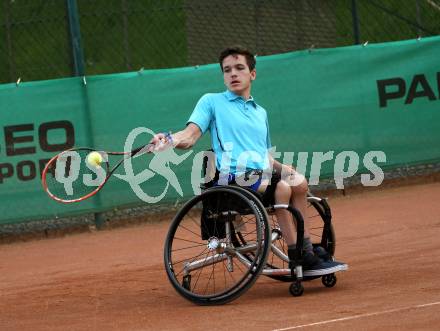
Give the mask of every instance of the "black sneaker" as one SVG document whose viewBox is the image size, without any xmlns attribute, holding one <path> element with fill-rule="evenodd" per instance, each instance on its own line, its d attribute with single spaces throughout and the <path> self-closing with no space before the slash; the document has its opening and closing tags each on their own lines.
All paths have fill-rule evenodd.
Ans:
<svg viewBox="0 0 440 331">
<path fill-rule="evenodd" d="M 325 261 L 327 261 L 332 260 L 332 256 L 321 246 L 314 246 L 313 248 L 314 254 L 320 258 L 321 259 Z"/>
<path fill-rule="evenodd" d="M 324 261 L 315 255 L 310 253 L 305 253 L 303 257 L 303 272 L 304 276 L 318 276 L 325 275 L 348 269 L 347 265 L 343 263 L 335 261 Z"/>
</svg>

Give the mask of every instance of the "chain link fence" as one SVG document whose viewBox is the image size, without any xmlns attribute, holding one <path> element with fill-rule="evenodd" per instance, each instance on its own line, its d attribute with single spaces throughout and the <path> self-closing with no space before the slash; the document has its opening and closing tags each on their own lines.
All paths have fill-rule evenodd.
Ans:
<svg viewBox="0 0 440 331">
<path fill-rule="evenodd" d="M 239 44 L 249 48 L 259 55 L 265 55 L 304 49 L 342 46 L 367 42 L 380 42 L 440 35 L 440 0 L 206 0 L 0 0 L 0 83 L 16 82 L 19 77 L 23 81 L 48 79 L 78 75 L 90 75 L 132 71 L 142 68 L 164 68 L 197 65 L 216 62 L 219 51 L 228 45 Z"/>
</svg>

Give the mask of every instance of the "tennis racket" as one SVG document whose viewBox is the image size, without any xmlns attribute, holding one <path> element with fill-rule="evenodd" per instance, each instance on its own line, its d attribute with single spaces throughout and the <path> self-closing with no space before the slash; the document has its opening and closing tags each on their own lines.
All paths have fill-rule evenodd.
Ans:
<svg viewBox="0 0 440 331">
<path fill-rule="evenodd" d="M 50 198 L 62 203 L 76 203 L 87 199 L 93 196 L 102 189 L 116 169 L 127 159 L 147 153 L 151 152 L 154 148 L 154 144 L 148 144 L 135 149 L 129 152 L 109 152 L 99 151 L 89 148 L 74 148 L 62 152 L 50 159 L 46 165 L 42 173 L 42 184 L 44 189 Z M 114 165 L 110 164 L 109 156 L 122 156 Z"/>
</svg>

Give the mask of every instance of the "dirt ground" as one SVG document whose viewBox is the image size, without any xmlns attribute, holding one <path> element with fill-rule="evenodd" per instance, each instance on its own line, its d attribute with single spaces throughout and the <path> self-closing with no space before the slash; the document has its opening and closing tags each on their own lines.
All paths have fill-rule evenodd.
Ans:
<svg viewBox="0 0 440 331">
<path fill-rule="evenodd" d="M 145 224 L 124 228 L 78 234 L 57 238 L 0 245 L 0 330 L 204 330 L 209 329 L 232 330 L 297 330 L 439 330 L 440 321 L 440 182 L 371 190 L 333 197 L 329 201 L 333 211 L 337 238 L 336 257 L 350 265 L 349 271 L 338 274 L 338 284 L 332 289 L 324 288 L 319 280 L 304 283 L 306 291 L 302 297 L 291 297 L 287 284 L 261 276 L 253 287 L 241 297 L 229 304 L 221 306 L 200 307 L 188 302 L 176 293 L 167 279 L 163 265 L 163 245 L 169 223 Z"/>
</svg>

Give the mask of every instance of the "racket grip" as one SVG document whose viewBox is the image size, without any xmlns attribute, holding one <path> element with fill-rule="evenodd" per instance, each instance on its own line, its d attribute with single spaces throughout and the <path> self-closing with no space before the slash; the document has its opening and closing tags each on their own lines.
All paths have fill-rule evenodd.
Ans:
<svg viewBox="0 0 440 331">
<path fill-rule="evenodd" d="M 164 135 L 167 143 L 171 143 L 169 144 L 173 145 L 173 139 L 171 133 L 172 132 L 163 132 Z"/>
</svg>

